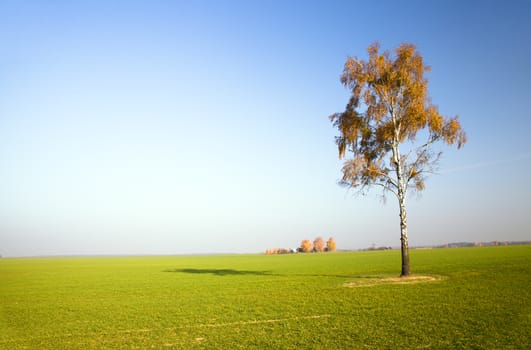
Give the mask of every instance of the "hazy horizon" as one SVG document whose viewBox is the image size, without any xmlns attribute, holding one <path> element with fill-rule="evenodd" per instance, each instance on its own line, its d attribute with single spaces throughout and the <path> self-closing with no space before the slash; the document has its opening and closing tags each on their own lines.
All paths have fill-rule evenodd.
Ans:
<svg viewBox="0 0 531 350">
<path fill-rule="evenodd" d="M 413 43 L 433 71 L 427 75 L 429 94 L 444 116 L 458 115 L 470 141 L 459 151 L 444 147 L 439 174 L 430 176 L 421 195 L 407 198 L 410 246 L 433 245 L 464 241 L 523 241 L 531 239 L 531 218 L 529 214 L 531 157 L 531 106 L 529 82 L 531 78 L 531 4 L 525 1 L 497 2 L 467 2 L 379 1 L 367 3 L 340 1 L 315 2 L 174 1 L 77 2 L 2 1 L 0 7 L 0 253 L 3 257 L 70 255 L 174 255 L 261 252 L 271 247 L 296 248 L 303 239 L 334 237 L 340 250 L 401 244 L 397 200 L 390 196 L 382 204 L 379 188 L 362 197 L 337 185 L 342 165 L 333 139 L 337 134 L 327 116 L 344 110 L 349 94 L 338 81 L 347 56 L 367 57 L 365 48 L 375 40 L 390 51 L 403 42 Z"/>
</svg>

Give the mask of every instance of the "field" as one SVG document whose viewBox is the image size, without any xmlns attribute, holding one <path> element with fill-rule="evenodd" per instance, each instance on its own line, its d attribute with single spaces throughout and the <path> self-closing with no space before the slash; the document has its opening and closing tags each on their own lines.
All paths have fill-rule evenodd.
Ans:
<svg viewBox="0 0 531 350">
<path fill-rule="evenodd" d="M 396 251 L 279 255 L 255 255 L 57 258 L 0 259 L 0 349 L 64 349 L 113 348 L 244 349 L 526 349 L 531 348 L 531 246 L 521 246 L 420 250 L 411 251 L 412 270 L 415 274 L 432 276 L 435 280 L 414 280 L 405 284 L 386 277 L 397 277 L 400 265 L 400 253 Z"/>
</svg>

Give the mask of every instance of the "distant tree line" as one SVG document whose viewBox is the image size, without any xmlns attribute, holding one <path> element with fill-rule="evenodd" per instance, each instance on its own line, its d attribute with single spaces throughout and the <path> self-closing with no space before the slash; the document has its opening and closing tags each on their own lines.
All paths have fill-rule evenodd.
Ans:
<svg viewBox="0 0 531 350">
<path fill-rule="evenodd" d="M 303 240 L 298 248 L 294 249 L 275 248 L 266 250 L 265 254 L 288 254 L 293 253 L 330 252 L 336 251 L 336 242 L 332 236 L 325 242 L 322 237 L 317 237 L 313 242 L 307 239 Z"/>
<path fill-rule="evenodd" d="M 524 245 L 531 244 L 531 241 L 502 241 L 494 240 L 496 241 L 478 242 L 458 242 L 443 244 L 444 245 L 433 246 L 433 248 L 449 248 L 470 247 L 481 247 L 496 246 L 519 245 Z"/>
</svg>

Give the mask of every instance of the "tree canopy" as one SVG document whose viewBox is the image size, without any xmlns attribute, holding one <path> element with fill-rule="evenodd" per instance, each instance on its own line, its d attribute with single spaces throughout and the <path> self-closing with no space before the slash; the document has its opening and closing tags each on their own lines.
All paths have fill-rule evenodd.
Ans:
<svg viewBox="0 0 531 350">
<path fill-rule="evenodd" d="M 440 140 L 450 145 L 456 144 L 459 149 L 466 141 L 466 136 L 459 123 L 458 117 L 444 118 L 432 103 L 427 93 L 427 80 L 423 75 L 431 69 L 424 65 L 422 56 L 417 52 L 413 44 L 402 44 L 396 50 L 396 56 L 393 60 L 388 51 L 379 53 L 379 44 L 375 43 L 368 47 L 369 61 L 364 61 L 352 56 L 347 59 L 340 82 L 353 93 L 344 112 L 332 114 L 330 118 L 340 132 L 340 136 L 336 137 L 340 158 L 344 158 L 349 151 L 353 157 L 344 163 L 341 184 L 363 190 L 366 186 L 379 185 L 397 195 L 400 185 L 418 190 L 424 189 L 425 174 L 433 171 L 442 152 L 433 153 L 431 145 Z M 404 183 L 399 184 L 393 174 L 399 164 L 403 167 Z M 404 154 L 399 153 L 398 145 L 411 141 L 411 148 Z M 417 133 L 424 129 L 428 132 L 425 141 L 417 144 Z"/>
</svg>

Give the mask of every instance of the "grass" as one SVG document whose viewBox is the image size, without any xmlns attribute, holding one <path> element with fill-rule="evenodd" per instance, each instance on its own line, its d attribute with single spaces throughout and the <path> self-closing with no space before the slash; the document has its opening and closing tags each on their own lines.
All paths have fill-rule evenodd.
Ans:
<svg viewBox="0 0 531 350">
<path fill-rule="evenodd" d="M 531 246 L 412 250 L 411 257 L 414 274 L 437 277 L 434 281 L 401 284 L 389 283 L 387 277 L 396 277 L 400 264 L 399 251 L 388 251 L 268 256 L 262 255 L 191 256 L 0 259 L 0 349 L 62 349 L 113 348 L 244 349 L 372 349 L 392 348 L 413 349 L 526 349 L 531 347 Z M 348 285 L 365 285 L 354 289 Z"/>
</svg>

